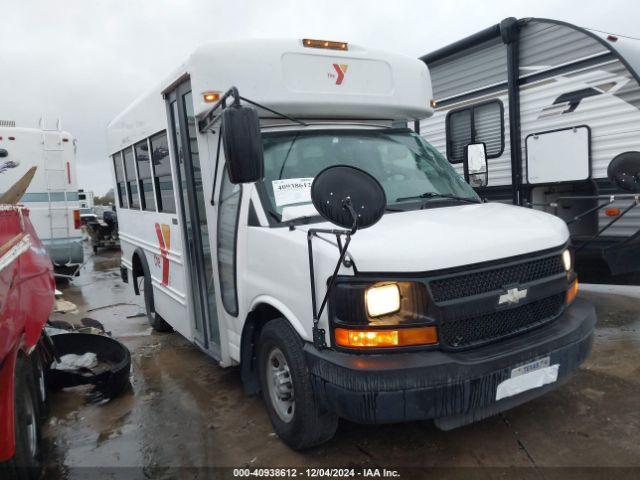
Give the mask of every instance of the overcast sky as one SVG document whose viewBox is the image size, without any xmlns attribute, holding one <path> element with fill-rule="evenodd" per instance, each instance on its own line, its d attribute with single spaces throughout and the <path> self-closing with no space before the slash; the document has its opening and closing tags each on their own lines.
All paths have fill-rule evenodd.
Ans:
<svg viewBox="0 0 640 480">
<path fill-rule="evenodd" d="M 0 0 L 2 19 L 0 31 L 0 119 L 14 119 L 19 126 L 35 126 L 42 115 L 52 124 L 60 116 L 64 128 L 77 137 L 79 187 L 102 194 L 112 187 L 106 147 L 106 125 L 111 119 L 183 61 L 197 45 L 210 41 L 230 39 L 279 37 L 335 39 L 398 52 L 411 56 L 419 56 L 491 25 L 508 16 L 522 17 L 535 16 L 565 20 L 579 25 L 640 38 L 640 3 L 635 0 L 482 1 L 422 0 L 365 1 L 241 0 L 226 1 L 203 0 L 66 0 L 62 1 Z"/>
</svg>

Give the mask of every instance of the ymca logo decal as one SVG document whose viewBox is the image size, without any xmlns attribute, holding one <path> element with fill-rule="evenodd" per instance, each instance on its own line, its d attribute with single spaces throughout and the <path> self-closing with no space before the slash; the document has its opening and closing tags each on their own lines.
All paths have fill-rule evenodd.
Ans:
<svg viewBox="0 0 640 480">
<path fill-rule="evenodd" d="M 328 73 L 328 77 L 335 80 L 335 85 L 341 85 L 345 77 L 348 68 L 348 64 L 335 64 L 334 62 L 333 66 L 335 73 L 332 72 Z"/>
<path fill-rule="evenodd" d="M 161 259 L 154 255 L 154 263 L 158 266 L 162 265 L 162 285 L 168 285 L 169 281 L 169 266 L 168 251 L 170 248 L 170 228 L 168 224 L 163 224 L 155 223 L 155 228 L 158 240 L 158 242 L 161 254 Z"/>
</svg>

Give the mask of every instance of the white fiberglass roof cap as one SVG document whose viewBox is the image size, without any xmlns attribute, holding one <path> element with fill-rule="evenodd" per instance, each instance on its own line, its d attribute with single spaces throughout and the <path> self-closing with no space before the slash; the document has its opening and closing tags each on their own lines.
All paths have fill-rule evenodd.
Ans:
<svg viewBox="0 0 640 480">
<path fill-rule="evenodd" d="M 204 102 L 203 93 L 210 91 L 224 92 L 233 86 L 238 88 L 240 95 L 292 116 L 308 118 L 324 118 L 421 119 L 432 114 L 431 102 L 432 92 L 428 69 L 420 60 L 393 53 L 367 49 L 361 46 L 348 44 L 346 50 L 304 47 L 302 39 L 268 39 L 210 43 L 198 48 L 181 69 L 190 75 L 197 115 L 207 111 L 212 105 Z"/>
</svg>

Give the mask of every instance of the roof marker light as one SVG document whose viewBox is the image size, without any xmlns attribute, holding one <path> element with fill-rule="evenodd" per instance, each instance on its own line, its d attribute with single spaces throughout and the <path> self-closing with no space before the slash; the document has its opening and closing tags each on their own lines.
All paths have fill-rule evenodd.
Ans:
<svg viewBox="0 0 640 480">
<path fill-rule="evenodd" d="M 609 217 L 614 217 L 620 215 L 621 211 L 620 208 L 609 208 L 605 209 L 605 215 Z"/>
<path fill-rule="evenodd" d="M 207 103 L 213 103 L 217 102 L 220 98 L 220 93 L 218 92 L 213 91 L 203 92 L 203 98 L 206 104 Z"/>
<path fill-rule="evenodd" d="M 345 42 L 329 41 L 325 40 L 311 39 L 302 39 L 303 46 L 310 48 L 319 48 L 337 50 L 341 50 L 345 51 L 348 50 L 348 44 Z"/>
<path fill-rule="evenodd" d="M 611 41 L 612 42 L 616 42 L 618 39 L 618 37 L 614 35 L 610 34 L 607 36 L 607 40 Z"/>
</svg>

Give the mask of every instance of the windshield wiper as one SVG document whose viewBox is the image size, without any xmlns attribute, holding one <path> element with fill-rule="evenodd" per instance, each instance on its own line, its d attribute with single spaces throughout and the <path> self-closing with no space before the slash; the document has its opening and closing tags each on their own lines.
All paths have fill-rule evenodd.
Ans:
<svg viewBox="0 0 640 480">
<path fill-rule="evenodd" d="M 482 203 L 481 201 L 475 198 L 469 197 L 463 197 L 450 194 L 446 194 L 435 192 L 425 192 L 425 193 L 418 195 L 397 198 L 395 202 L 402 201 L 418 199 L 425 199 L 440 198 L 451 199 L 468 203 Z"/>
</svg>

